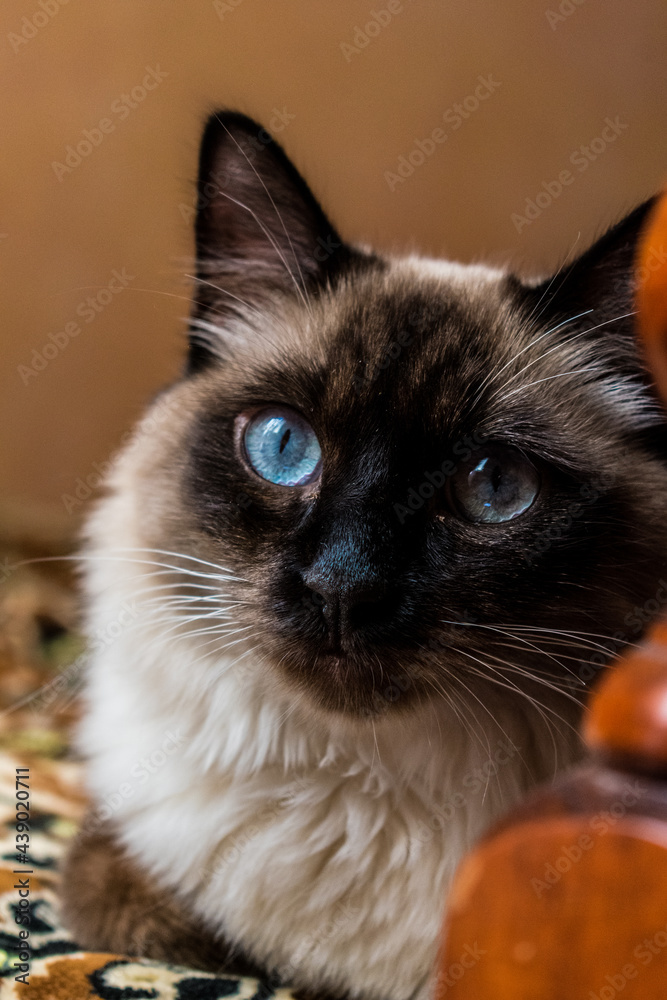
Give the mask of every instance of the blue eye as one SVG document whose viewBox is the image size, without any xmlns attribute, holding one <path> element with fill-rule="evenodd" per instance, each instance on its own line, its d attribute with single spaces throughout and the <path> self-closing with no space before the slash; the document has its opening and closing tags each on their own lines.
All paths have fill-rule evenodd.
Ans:
<svg viewBox="0 0 667 1000">
<path fill-rule="evenodd" d="M 517 449 L 507 446 L 490 446 L 482 453 L 461 465 L 454 475 L 451 485 L 456 506 L 466 519 L 474 522 L 497 523 L 511 520 L 526 512 L 536 499 L 540 488 L 540 476 L 535 466 Z"/>
<path fill-rule="evenodd" d="M 262 409 L 251 418 L 244 431 L 244 445 L 249 462 L 259 475 L 270 482 L 284 486 L 296 486 L 308 483 L 319 474 L 321 463 L 321 449 L 314 431 L 301 415 L 285 406 Z"/>
</svg>

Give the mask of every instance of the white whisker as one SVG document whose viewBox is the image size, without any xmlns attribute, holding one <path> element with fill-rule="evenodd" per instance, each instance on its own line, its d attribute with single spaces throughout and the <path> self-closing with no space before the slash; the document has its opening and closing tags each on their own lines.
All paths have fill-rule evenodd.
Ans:
<svg viewBox="0 0 667 1000">
<path fill-rule="evenodd" d="M 632 311 L 631 313 L 623 314 L 602 322 L 563 339 L 531 361 L 517 372 L 510 376 L 505 382 L 497 391 L 500 393 L 515 379 L 529 368 L 537 363 L 555 351 L 560 350 L 574 342 L 603 327 L 636 314 Z M 498 401 L 507 398 L 507 396 L 499 396 Z"/>
<path fill-rule="evenodd" d="M 290 247 L 299 275 L 303 291 L 302 298 L 308 310 L 311 304 L 305 298 L 308 294 L 306 284 L 297 253 L 294 248 L 291 237 L 286 227 L 282 216 L 275 203 L 274 199 L 260 174 L 246 152 L 236 138 L 223 122 L 216 116 L 217 121 L 224 129 L 237 147 L 239 151 L 243 156 L 262 186 L 281 225 Z M 288 267 L 284 257 L 280 255 L 298 291 L 299 287 L 290 268 Z"/>
<path fill-rule="evenodd" d="M 217 194 L 228 200 L 250 214 L 265 236 L 267 240 L 279 257 L 292 281 L 296 290 L 299 295 L 306 310 L 310 313 L 310 304 L 305 297 L 304 293 L 298 283 L 293 272 L 290 268 L 285 257 L 276 240 L 254 210 L 247 205 L 223 191 L 218 190 Z"/>
<path fill-rule="evenodd" d="M 497 377 L 519 358 L 523 354 L 536 344 L 548 336 L 585 315 L 589 314 L 594 311 L 591 309 L 584 311 L 558 323 L 558 324 L 539 334 L 525 346 L 514 355 L 503 366 L 496 370 L 492 370 L 482 382 L 478 388 L 477 392 L 473 401 L 473 406 L 479 401 L 482 391 L 489 383 L 493 384 Z"/>
</svg>

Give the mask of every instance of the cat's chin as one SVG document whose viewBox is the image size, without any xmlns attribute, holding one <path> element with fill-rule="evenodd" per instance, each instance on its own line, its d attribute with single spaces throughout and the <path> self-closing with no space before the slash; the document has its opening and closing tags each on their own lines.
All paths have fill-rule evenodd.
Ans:
<svg viewBox="0 0 667 1000">
<path fill-rule="evenodd" d="M 296 685 L 319 710 L 361 720 L 381 717 L 389 713 L 400 713 L 412 707 L 419 698 L 418 684 L 407 674 L 381 664 L 380 657 L 340 651 L 319 650 L 308 655 L 281 657 L 278 667 L 291 685 Z"/>
</svg>

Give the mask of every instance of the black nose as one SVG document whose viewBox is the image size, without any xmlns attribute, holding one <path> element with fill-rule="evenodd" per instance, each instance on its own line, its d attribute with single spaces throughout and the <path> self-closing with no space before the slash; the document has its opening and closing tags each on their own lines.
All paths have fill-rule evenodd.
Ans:
<svg viewBox="0 0 667 1000">
<path fill-rule="evenodd" d="M 331 640 L 336 643 L 349 637 L 355 632 L 371 625 L 381 625 L 388 621 L 395 606 L 395 600 L 393 588 L 383 580 L 375 579 L 351 581 L 334 581 L 312 570 L 304 575 L 304 582 L 310 593 L 312 604 L 319 608 L 326 623 Z"/>
</svg>

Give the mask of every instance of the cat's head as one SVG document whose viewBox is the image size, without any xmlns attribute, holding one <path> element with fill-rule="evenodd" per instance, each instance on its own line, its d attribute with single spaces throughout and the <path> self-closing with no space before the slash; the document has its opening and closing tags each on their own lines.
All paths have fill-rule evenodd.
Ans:
<svg viewBox="0 0 667 1000">
<path fill-rule="evenodd" d="M 181 593 L 200 600 L 192 628 L 201 629 L 224 588 L 229 626 L 218 646 L 252 652 L 282 684 L 323 709 L 360 716 L 407 709 L 427 697 L 469 702 L 492 685 L 516 700 L 520 692 L 553 704 L 554 689 L 577 690 L 596 673 L 594 665 L 635 637 L 659 604 L 667 551 L 667 469 L 663 415 L 654 399 L 634 338 L 632 270 L 635 243 L 648 206 L 639 208 L 580 257 L 543 283 L 526 282 L 500 271 L 419 258 L 383 256 L 347 245 L 326 217 L 305 183 L 270 134 L 239 114 L 221 113 L 208 121 L 201 152 L 196 227 L 198 268 L 187 371 L 166 396 L 169 416 L 134 442 L 135 489 L 143 522 L 141 544 L 185 558 L 178 564 L 211 574 L 208 583 Z M 238 579 L 218 584 L 217 566 Z"/>
</svg>

